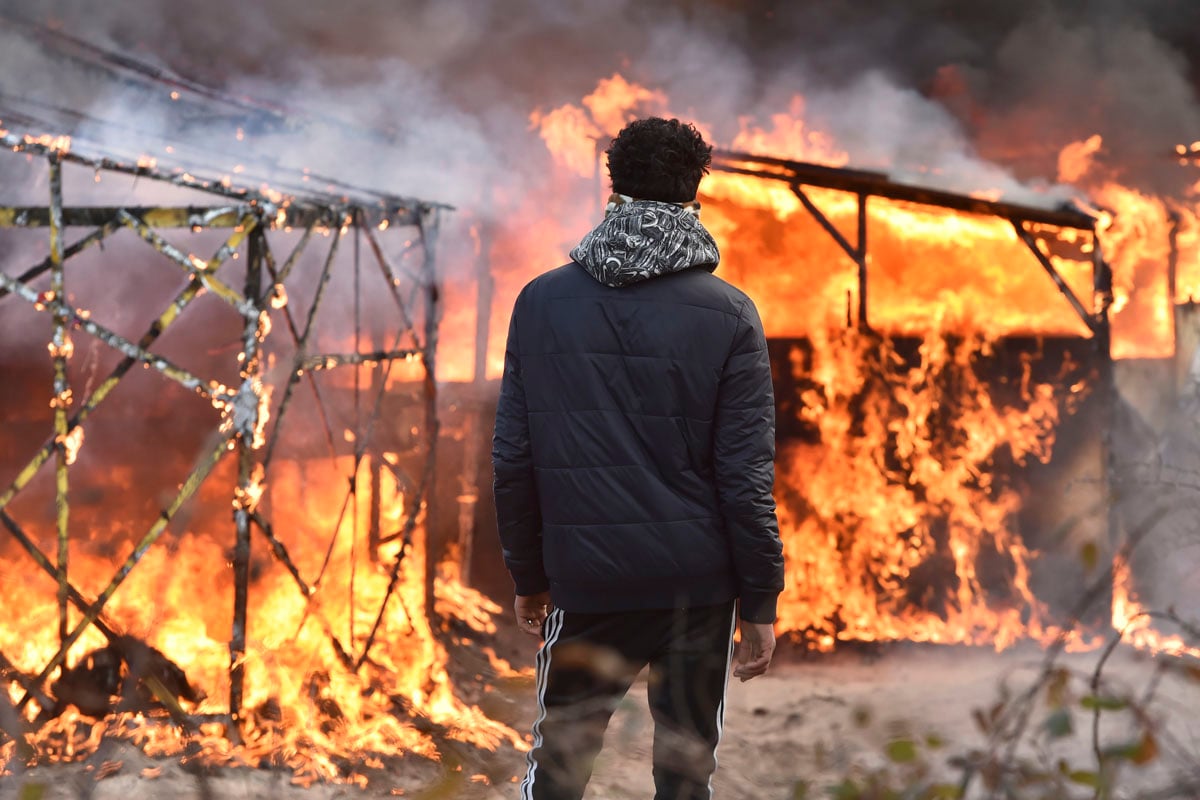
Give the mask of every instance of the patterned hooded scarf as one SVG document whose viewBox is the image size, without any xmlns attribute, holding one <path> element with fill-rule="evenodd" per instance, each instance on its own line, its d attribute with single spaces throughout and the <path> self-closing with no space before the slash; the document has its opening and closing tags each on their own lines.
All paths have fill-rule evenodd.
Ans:
<svg viewBox="0 0 1200 800">
<path fill-rule="evenodd" d="M 609 204 L 604 221 L 586 235 L 569 255 L 601 283 L 612 287 L 621 287 L 658 276 L 701 266 L 711 272 L 717 268 L 720 257 L 716 242 L 698 219 L 698 205 L 635 199 L 615 194 Z"/>
</svg>

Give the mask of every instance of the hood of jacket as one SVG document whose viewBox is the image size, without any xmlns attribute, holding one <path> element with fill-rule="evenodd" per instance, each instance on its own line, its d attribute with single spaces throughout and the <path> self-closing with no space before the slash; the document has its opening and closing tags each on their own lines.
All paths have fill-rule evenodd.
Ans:
<svg viewBox="0 0 1200 800">
<path fill-rule="evenodd" d="M 571 251 L 570 257 L 585 268 L 588 273 L 600 283 L 613 287 L 620 287 L 662 275 L 699 267 L 712 271 L 716 269 L 720 256 L 716 242 L 700 222 L 693 210 L 671 203 L 649 200 L 637 200 L 618 206 Z"/>
</svg>

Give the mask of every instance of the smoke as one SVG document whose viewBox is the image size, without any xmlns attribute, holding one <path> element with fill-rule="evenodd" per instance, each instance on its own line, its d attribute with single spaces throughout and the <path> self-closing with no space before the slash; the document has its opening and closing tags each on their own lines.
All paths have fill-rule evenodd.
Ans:
<svg viewBox="0 0 1200 800">
<path fill-rule="evenodd" d="M 1094 0 L 967 5 L 940 0 L 917 3 L 680 0 L 652 5 L 624 0 L 409 0 L 350 0 L 335 6 L 272 0 L 258 2 L 122 0 L 100 6 L 81 0 L 49 0 L 35 9 L 7 0 L 0 4 L 4 16 L 44 24 L 221 89 L 310 117 L 304 130 L 255 131 L 255 146 L 284 165 L 321 171 L 403 194 L 487 209 L 486 187 L 501 184 L 517 195 L 546 168 L 544 149 L 527 128 L 530 111 L 580 99 L 601 78 L 616 72 L 669 95 L 674 112 L 701 120 L 718 139 L 732 137 L 743 119 L 766 120 L 797 94 L 805 96 L 813 127 L 827 130 L 849 154 L 851 165 L 894 169 L 896 176 L 957 190 L 1000 189 L 1011 199 L 1029 200 L 1055 179 L 1055 157 L 1063 146 L 1098 133 L 1105 139 L 1099 166 L 1126 181 L 1160 191 L 1181 191 L 1189 177 L 1170 158 L 1171 148 L 1200 131 L 1189 27 L 1199 14 L 1165 1 L 1133 4 Z M 64 62 L 21 36 L 9 36 L 0 61 L 0 88 L 6 96 L 31 97 L 178 135 L 181 114 L 141 90 Z M 222 120 L 188 118 L 182 126 L 190 136 L 222 142 Z M 387 146 L 349 133 L 354 128 L 378 131 Z"/>
<path fill-rule="evenodd" d="M 1178 3 L 1030 0 L 1006 4 L 929 2 L 889 6 L 885 14 L 880 3 L 795 4 L 780 25 L 800 36 L 790 44 L 813 82 L 837 88 L 862 82 L 863 74 L 881 74 L 898 90 L 912 92 L 949 112 L 958 123 L 959 151 L 1009 169 L 1019 180 L 1054 179 L 1056 154 L 1066 145 L 1100 133 L 1105 143 L 1100 164 L 1107 176 L 1155 192 L 1180 192 L 1196 177 L 1177 167 L 1170 155 L 1175 143 L 1192 141 L 1200 130 L 1200 105 L 1197 101 L 1197 10 Z M 798 63 L 788 52 L 789 32 L 776 35 L 766 59 L 781 67 Z M 844 116 L 864 119 L 873 114 L 870 102 L 844 102 Z"/>
<path fill-rule="evenodd" d="M 593 221 L 603 188 L 588 178 L 564 183 L 530 120 L 531 113 L 577 102 L 614 73 L 666 95 L 671 112 L 696 121 L 725 146 L 745 127 L 771 127 L 773 115 L 803 106 L 805 129 L 823 132 L 848 156 L 848 166 L 884 170 L 896 180 L 964 192 L 987 191 L 1014 202 L 1052 206 L 1112 179 L 1155 194 L 1185 198 L 1197 176 L 1172 156 L 1174 145 L 1200 137 L 1200 104 L 1197 100 L 1200 12 L 1166 0 L 1124 3 L 1101 0 L 1029 0 L 1000 4 L 931 0 L 902 4 L 865 0 L 806 2 L 683 0 L 650 4 L 623 0 L 350 0 L 338 4 L 223 0 L 113 0 L 46 0 L 38 5 L 0 0 L 0 114 L 4 126 L 36 132 L 71 133 L 77 149 L 157 159 L 160 166 L 254 187 L 311 176 L 300 188 L 323 189 L 326 177 L 367 189 L 454 205 L 439 241 L 439 265 L 449 280 L 470 281 L 479 224 L 499 233 L 513 262 L 491 266 L 528 275 L 547 268 L 546 254 L 519 246 L 520 230 L 552 216 L 564 254 Z M 96 185 L 87 170 L 66 170 L 68 203 L 135 204 L 212 203 L 212 197 L 152 182 L 108 177 Z M 0 156 L 0 203 L 45 203 L 44 164 Z M 146 80 L 117 64 L 98 67 L 88 45 L 127 55 L 167 76 L 216 89 L 222 102 Z M 1099 134 L 1103 142 L 1071 186 L 1059 185 L 1058 158 L 1063 147 Z M 5 269 L 19 269 L 44 257 L 44 243 L 27 236 L 9 250 Z M 11 313 L 0 332 L 10 343 L 33 336 Z M 87 45 L 45 40 L 39 26 L 48 26 Z M 516 288 L 501 286 L 501 302 Z"/>
</svg>

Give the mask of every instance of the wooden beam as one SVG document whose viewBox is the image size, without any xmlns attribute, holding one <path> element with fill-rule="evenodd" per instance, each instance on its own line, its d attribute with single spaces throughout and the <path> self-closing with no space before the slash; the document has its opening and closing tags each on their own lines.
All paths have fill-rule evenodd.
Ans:
<svg viewBox="0 0 1200 800">
<path fill-rule="evenodd" d="M 735 152 L 714 150 L 712 166 L 714 170 L 785 182 L 793 186 L 813 186 L 949 209 L 962 212 L 1088 231 L 1095 230 L 1095 218 L 1076 209 L 1047 209 L 979 198 L 942 190 L 892 182 L 885 173 L 836 168 L 828 166 Z"/>
<path fill-rule="evenodd" d="M 152 228 L 187 228 L 200 229 L 237 227 L 246 215 L 255 213 L 259 206 L 253 203 L 240 203 L 224 206 L 127 207 L 93 206 L 62 208 L 63 227 L 98 227 L 113 223 L 123 211 L 141 219 Z M 352 206 L 343 207 L 293 203 L 271 211 L 263 206 L 263 223 L 273 229 L 292 228 L 307 228 L 311 226 L 341 227 L 352 222 Z M 371 227 L 418 224 L 419 210 L 405 207 L 380 205 L 359 207 L 360 219 Z M 48 227 L 50 223 L 50 208 L 42 206 L 0 206 L 0 228 L 33 228 Z"/>
</svg>

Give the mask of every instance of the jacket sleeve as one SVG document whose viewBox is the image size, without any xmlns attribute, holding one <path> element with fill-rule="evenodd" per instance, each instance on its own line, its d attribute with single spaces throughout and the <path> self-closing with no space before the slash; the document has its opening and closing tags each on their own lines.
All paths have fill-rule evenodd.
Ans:
<svg viewBox="0 0 1200 800">
<path fill-rule="evenodd" d="M 518 297 L 510 323 L 493 440 L 494 496 L 504 561 L 514 581 L 517 596 L 528 596 L 547 591 L 549 586 L 543 565 L 541 512 L 535 482 L 525 392 L 519 354 L 517 329 L 522 297 Z"/>
<path fill-rule="evenodd" d="M 773 495 L 775 443 L 774 400 L 770 364 L 764 332 L 756 308 L 748 299 L 739 314 L 737 328 L 720 380 L 714 432 L 714 466 L 720 506 L 730 540 L 736 573 L 740 584 L 740 617 L 748 622 L 767 623 L 775 621 L 777 599 L 784 586 L 784 566 Z"/>
</svg>

